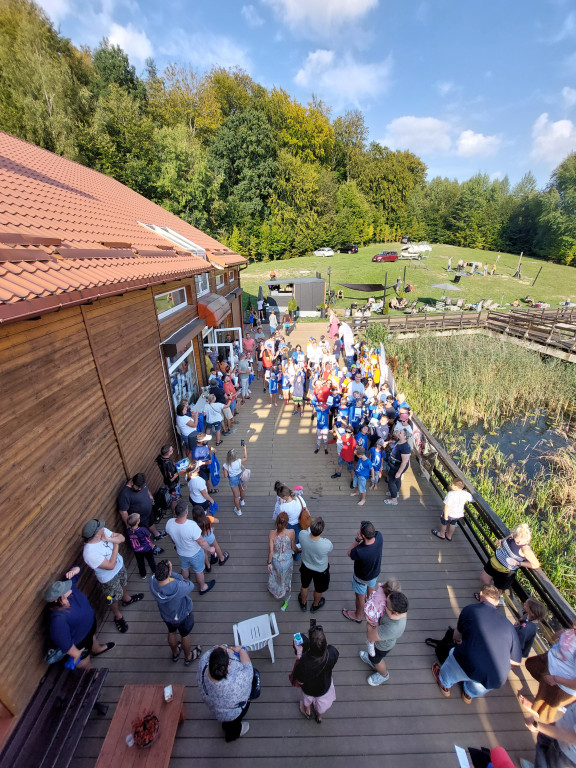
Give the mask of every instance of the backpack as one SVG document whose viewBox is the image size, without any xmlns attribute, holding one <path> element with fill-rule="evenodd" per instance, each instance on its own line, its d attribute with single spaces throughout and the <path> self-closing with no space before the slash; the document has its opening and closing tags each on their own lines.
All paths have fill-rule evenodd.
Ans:
<svg viewBox="0 0 576 768">
<path fill-rule="evenodd" d="M 446 660 L 451 650 L 455 645 L 453 638 L 454 629 L 450 626 L 449 626 L 444 636 L 441 640 L 436 640 L 432 638 L 426 638 L 425 643 L 429 646 L 435 648 L 436 657 L 441 664 Z"/>
<path fill-rule="evenodd" d="M 156 523 L 161 520 L 165 513 L 171 506 L 171 494 L 169 488 L 165 485 L 161 485 L 154 495 L 154 503 L 152 512 Z"/>
</svg>

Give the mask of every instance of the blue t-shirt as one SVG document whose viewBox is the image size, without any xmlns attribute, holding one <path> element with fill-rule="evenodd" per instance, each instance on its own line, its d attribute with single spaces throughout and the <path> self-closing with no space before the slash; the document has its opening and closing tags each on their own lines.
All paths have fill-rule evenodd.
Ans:
<svg viewBox="0 0 576 768">
<path fill-rule="evenodd" d="M 362 419 L 363 414 L 363 410 L 362 406 L 359 407 L 352 404 L 349 408 L 349 422 L 353 427 L 357 427 L 360 423 Z"/>
<path fill-rule="evenodd" d="M 379 472 L 382 466 L 382 459 L 383 455 L 382 451 L 376 451 L 375 447 L 372 447 L 368 453 L 372 466 L 376 472 Z"/>
<path fill-rule="evenodd" d="M 287 374 L 283 374 L 282 376 L 281 387 L 285 390 L 290 388 L 290 380 Z"/>
<path fill-rule="evenodd" d="M 72 578 L 72 593 L 69 597 L 70 606 L 66 608 L 62 607 L 51 609 L 49 620 L 49 628 L 51 639 L 64 654 L 74 645 L 78 645 L 89 633 L 94 623 L 95 615 L 86 596 L 75 587 L 78 580 L 78 575 Z"/>
<path fill-rule="evenodd" d="M 356 441 L 358 445 L 362 445 L 362 446 L 366 452 L 368 450 L 369 440 L 369 435 L 367 434 L 363 434 L 359 431 L 355 436 Z"/>
<path fill-rule="evenodd" d="M 355 473 L 362 477 L 368 478 L 371 472 L 372 464 L 369 458 L 367 457 L 365 458 L 359 458 L 355 468 Z"/>
<path fill-rule="evenodd" d="M 455 646 L 454 658 L 471 679 L 489 689 L 499 688 L 506 682 L 510 669 L 510 660 L 521 663 L 522 659 L 521 647 L 517 632 L 511 622 L 490 603 L 484 601 L 477 604 L 469 605 L 464 608 L 459 617 L 457 627 L 462 636 L 462 643 Z"/>
<path fill-rule="evenodd" d="M 270 394 L 277 393 L 278 391 L 278 384 L 275 374 L 273 378 L 272 375 L 269 379 L 269 392 Z"/>
<path fill-rule="evenodd" d="M 322 409 L 316 406 L 317 424 L 317 429 L 328 429 L 329 425 L 329 409 Z"/>
</svg>

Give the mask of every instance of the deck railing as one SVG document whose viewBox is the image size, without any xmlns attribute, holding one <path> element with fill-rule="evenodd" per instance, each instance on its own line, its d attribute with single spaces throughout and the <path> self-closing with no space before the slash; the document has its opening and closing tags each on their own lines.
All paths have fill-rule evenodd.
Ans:
<svg viewBox="0 0 576 768">
<path fill-rule="evenodd" d="M 490 505 L 477 491 L 470 480 L 453 461 L 444 449 L 417 418 L 412 417 L 417 428 L 421 431 L 423 438 L 420 448 L 416 455 L 422 468 L 439 495 L 443 498 L 454 479 L 460 479 L 464 484 L 466 489 L 473 497 L 474 501 L 466 506 L 466 515 L 462 522 L 461 529 L 475 550 L 482 564 L 486 563 L 495 550 L 495 542 L 508 535 L 510 531 Z M 543 635 L 548 641 L 553 632 L 562 627 L 571 627 L 576 614 L 570 605 L 541 569 L 520 569 L 521 579 L 516 579 L 511 589 L 519 599 L 520 605 L 530 596 L 523 584 L 523 580 L 530 588 L 532 593 L 548 607 L 552 620 L 543 624 Z M 511 604 L 511 608 L 517 610 L 517 606 Z"/>
</svg>

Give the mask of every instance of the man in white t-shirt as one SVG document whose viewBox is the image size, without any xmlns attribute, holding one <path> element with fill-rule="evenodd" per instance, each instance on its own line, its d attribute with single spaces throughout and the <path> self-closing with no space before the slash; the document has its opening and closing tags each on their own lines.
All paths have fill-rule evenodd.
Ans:
<svg viewBox="0 0 576 768">
<path fill-rule="evenodd" d="M 465 514 L 465 504 L 473 501 L 472 495 L 464 489 L 464 482 L 456 478 L 451 485 L 451 489 L 446 495 L 444 499 L 444 508 L 441 522 L 440 529 L 432 529 L 432 534 L 441 539 L 451 541 L 457 520 L 463 518 Z"/>
<path fill-rule="evenodd" d="M 125 607 L 144 598 L 143 592 L 130 596 L 126 588 L 128 578 L 122 556 L 118 553 L 119 545 L 125 541 L 125 537 L 106 528 L 104 520 L 92 519 L 85 524 L 82 530 L 82 536 L 85 541 L 83 552 L 83 558 L 87 565 L 93 569 L 103 594 L 106 599 L 112 598 L 111 607 L 114 617 L 114 622 L 119 632 L 123 633 L 128 630 L 128 626 L 119 608 L 119 602 Z"/>
<path fill-rule="evenodd" d="M 339 328 L 339 338 L 341 339 L 348 369 L 350 369 L 354 363 L 354 357 L 355 353 L 354 348 L 354 335 L 352 329 L 347 323 L 341 322 Z"/>
<path fill-rule="evenodd" d="M 204 549 L 211 554 L 215 554 L 215 547 L 210 547 L 202 535 L 201 530 L 197 523 L 188 519 L 188 505 L 186 501 L 181 500 L 176 504 L 175 517 L 169 520 L 166 525 L 166 532 L 173 542 L 180 560 L 182 577 L 188 581 L 191 568 L 195 574 L 200 596 L 206 593 L 215 586 L 215 580 L 206 582 L 204 576 L 205 560 Z"/>
</svg>

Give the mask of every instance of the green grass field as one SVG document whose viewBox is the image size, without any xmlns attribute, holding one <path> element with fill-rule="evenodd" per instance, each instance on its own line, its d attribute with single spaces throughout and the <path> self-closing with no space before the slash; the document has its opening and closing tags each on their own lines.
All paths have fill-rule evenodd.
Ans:
<svg viewBox="0 0 576 768">
<path fill-rule="evenodd" d="M 438 300 L 444 294 L 455 299 L 463 298 L 465 303 L 474 303 L 482 299 L 491 299 L 503 305 L 530 294 L 535 300 L 548 302 L 553 309 L 567 299 L 576 302 L 576 268 L 525 257 L 522 262 L 522 279 L 513 278 L 519 259 L 517 255 L 501 253 L 495 276 L 464 276 L 459 283 L 460 291 L 446 291 L 430 287 L 436 283 L 452 282 L 454 274 L 447 272 L 447 260 L 451 255 L 453 268 L 461 258 L 465 261 L 477 261 L 491 265 L 496 262 L 497 253 L 440 244 L 434 245 L 431 253 L 421 261 L 400 260 L 394 263 L 371 263 L 372 256 L 383 250 L 395 250 L 401 253 L 399 243 L 382 243 L 360 248 L 358 254 L 336 254 L 330 258 L 302 257 L 293 259 L 252 263 L 241 273 L 245 307 L 251 301 L 254 306 L 260 284 L 267 291 L 265 284 L 273 270 L 278 278 L 314 276 L 317 271 L 327 279 L 327 268 L 331 267 L 331 288 L 338 292 L 340 283 L 384 283 L 386 272 L 389 284 L 394 284 L 397 277 L 403 278 L 406 268 L 406 282 L 415 286 L 413 297 L 423 300 Z M 344 308 L 353 300 L 363 303 L 370 294 L 344 289 L 344 300 L 336 301 L 336 306 Z M 532 284 L 541 267 L 541 271 L 534 286 Z"/>
</svg>

